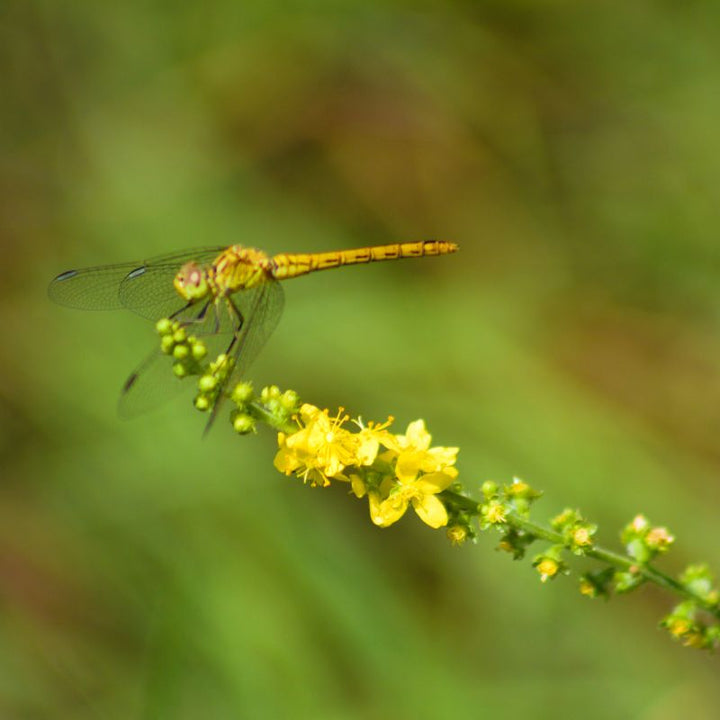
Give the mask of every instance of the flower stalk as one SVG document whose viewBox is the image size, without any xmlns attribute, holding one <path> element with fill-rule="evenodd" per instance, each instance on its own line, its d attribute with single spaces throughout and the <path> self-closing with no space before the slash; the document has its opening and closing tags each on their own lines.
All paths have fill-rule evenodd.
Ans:
<svg viewBox="0 0 720 720">
<path fill-rule="evenodd" d="M 367 500 L 371 522 L 382 529 L 395 524 L 411 509 L 423 523 L 436 530 L 444 528 L 447 539 L 454 545 L 476 540 L 479 533 L 494 530 L 500 534 L 499 548 L 520 561 L 534 542 L 544 545 L 531 561 L 543 583 L 571 573 L 573 557 L 595 562 L 600 566 L 579 576 L 579 593 L 592 598 L 628 593 L 650 582 L 679 597 L 679 602 L 659 624 L 688 647 L 712 649 L 720 645 L 720 594 L 706 565 L 689 565 L 677 579 L 659 570 L 652 562 L 669 551 L 675 539 L 664 527 L 654 526 L 642 515 L 635 516 L 619 534 L 626 553 L 614 552 L 594 543 L 598 528 L 573 509 L 563 510 L 545 526 L 531 519 L 531 509 L 542 494 L 517 477 L 505 486 L 488 480 L 481 485 L 478 500 L 458 482 L 457 447 L 435 446 L 422 418 L 410 423 L 404 432 L 392 431 L 393 417 L 381 423 L 365 422 L 360 418 L 352 419 L 341 407 L 335 415 L 309 404 L 301 404 L 297 393 L 269 386 L 256 393 L 250 383 L 239 383 L 227 390 L 235 364 L 226 355 L 209 362 L 203 344 L 170 319 L 158 322 L 162 351 L 173 358 L 173 371 L 179 378 L 199 376 L 195 407 L 210 411 L 223 395 L 232 402 L 231 423 L 237 434 L 255 434 L 259 423 L 278 431 L 278 449 L 273 464 L 280 473 L 298 478 L 311 487 L 323 487 L 342 482 L 356 498 Z"/>
</svg>

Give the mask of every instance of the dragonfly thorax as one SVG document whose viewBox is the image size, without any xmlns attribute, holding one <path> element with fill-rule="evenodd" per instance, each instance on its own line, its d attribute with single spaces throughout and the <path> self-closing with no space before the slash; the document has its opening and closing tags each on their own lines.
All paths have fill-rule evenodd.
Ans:
<svg viewBox="0 0 720 720">
<path fill-rule="evenodd" d="M 233 245 L 218 256 L 209 269 L 210 283 L 214 292 L 219 295 L 229 295 L 236 292 L 256 287 L 267 281 L 271 273 L 271 260 L 267 254 L 260 250 L 239 245 Z"/>
<path fill-rule="evenodd" d="M 235 245 L 226 249 L 210 264 L 203 266 L 194 261 L 184 264 L 177 273 L 174 279 L 174 286 L 179 295 L 188 302 L 194 302 L 210 296 L 214 298 L 225 297 L 239 291 L 255 287 L 266 281 L 271 273 L 271 259 L 263 252 L 256 249 Z"/>
</svg>

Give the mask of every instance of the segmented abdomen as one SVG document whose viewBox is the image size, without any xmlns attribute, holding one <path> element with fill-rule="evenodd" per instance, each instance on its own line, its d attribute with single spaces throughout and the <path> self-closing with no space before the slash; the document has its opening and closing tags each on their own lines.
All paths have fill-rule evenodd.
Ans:
<svg viewBox="0 0 720 720">
<path fill-rule="evenodd" d="M 333 268 L 338 266 L 415 257 L 442 255 L 454 252 L 459 248 L 455 243 L 444 241 L 422 241 L 409 243 L 399 243 L 345 250 L 302 254 L 278 254 L 271 259 L 270 273 L 277 279 L 285 279 L 316 271 Z"/>
</svg>

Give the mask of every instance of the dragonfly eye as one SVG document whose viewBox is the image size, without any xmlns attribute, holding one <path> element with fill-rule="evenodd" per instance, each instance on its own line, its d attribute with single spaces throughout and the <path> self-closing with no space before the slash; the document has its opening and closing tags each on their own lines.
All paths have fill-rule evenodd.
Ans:
<svg viewBox="0 0 720 720">
<path fill-rule="evenodd" d="M 182 266 L 175 277 L 174 282 L 174 287 L 180 296 L 189 301 L 201 299 L 207 295 L 209 290 L 205 271 L 196 262 L 189 262 Z"/>
</svg>

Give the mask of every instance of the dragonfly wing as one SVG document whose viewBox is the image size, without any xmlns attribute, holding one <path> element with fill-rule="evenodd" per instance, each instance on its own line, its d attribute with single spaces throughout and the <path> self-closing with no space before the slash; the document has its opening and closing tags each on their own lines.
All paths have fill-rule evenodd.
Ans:
<svg viewBox="0 0 720 720">
<path fill-rule="evenodd" d="M 173 371 L 173 358 L 161 352 L 159 348 L 154 351 L 133 371 L 124 384 L 118 404 L 119 415 L 124 418 L 136 417 L 154 408 L 184 389 L 197 391 L 197 376 L 182 380 L 176 377 Z M 188 334 L 193 334 L 202 338 L 208 350 L 208 357 L 213 358 L 225 351 L 234 336 L 229 326 L 218 328 L 214 315 L 213 308 L 205 308 L 205 304 L 198 303 L 177 314 L 176 319 L 186 325 Z"/>
<path fill-rule="evenodd" d="M 175 296 L 174 310 L 182 306 L 182 301 L 175 292 L 172 281 L 174 274 L 186 261 L 195 260 L 201 263 L 211 261 L 222 251 L 222 247 L 196 249 L 158 256 L 145 261 L 136 261 L 71 270 L 61 273 L 51 283 L 48 289 L 49 297 L 58 304 L 77 309 L 90 310 L 110 310 L 128 308 L 153 319 L 160 319 L 161 315 L 156 315 L 158 308 L 166 309 L 168 302 Z M 127 289 L 121 296 L 121 290 L 129 276 L 138 280 L 137 285 L 129 284 Z M 148 280 L 151 276 L 156 286 L 154 295 L 148 289 Z M 147 277 L 143 277 L 145 269 L 156 269 Z M 147 305 L 147 313 L 142 305 L 143 300 Z"/>
<path fill-rule="evenodd" d="M 127 419 L 137 416 L 155 408 L 184 388 L 188 388 L 188 383 L 184 383 L 172 373 L 172 360 L 157 348 L 134 370 L 124 383 L 118 403 L 118 413 L 122 418 Z"/>
<path fill-rule="evenodd" d="M 123 307 L 118 294 L 119 287 L 123 279 L 138 266 L 137 262 L 101 266 L 66 271 L 54 278 L 48 289 L 49 298 L 58 304 L 73 308 L 88 310 L 108 310 L 119 309 Z"/>
<path fill-rule="evenodd" d="M 239 381 L 257 356 L 266 342 L 277 326 L 284 306 L 284 292 L 278 280 L 269 280 L 256 289 L 254 295 L 246 297 L 247 291 L 232 297 L 235 306 L 243 317 L 243 323 L 238 333 L 237 347 L 233 349 L 236 357 L 236 363 L 230 379 L 235 382 Z"/>
<path fill-rule="evenodd" d="M 243 379 L 245 373 L 277 326 L 284 306 L 284 292 L 279 282 L 269 278 L 268 281 L 255 288 L 238 293 L 232 297 L 233 306 L 240 315 L 239 319 L 228 311 L 228 316 L 233 317 L 236 324 L 235 333 L 228 349 L 235 363 L 232 371 L 228 377 L 214 406 L 205 429 L 206 434 L 216 418 L 224 399 L 224 391 Z"/>
<path fill-rule="evenodd" d="M 137 265 L 121 279 L 118 291 L 118 296 L 122 307 L 129 309 L 144 317 L 155 320 L 173 315 L 186 303 L 175 290 L 173 281 L 178 271 L 185 263 L 193 261 L 201 265 L 212 262 L 223 249 L 215 247 L 188 251 L 170 256 L 163 256 Z"/>
</svg>

